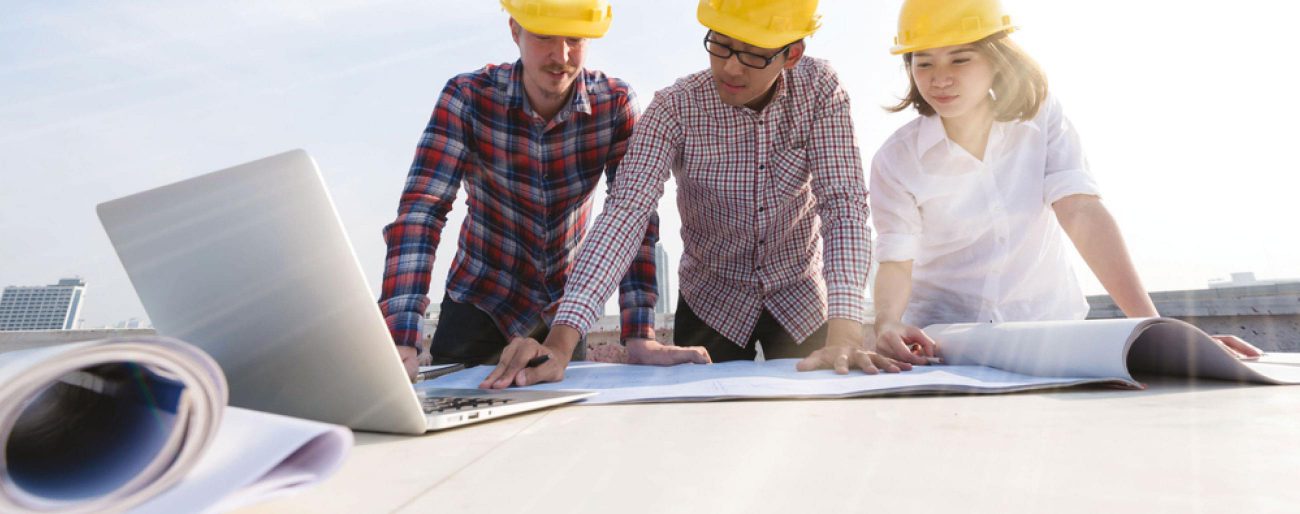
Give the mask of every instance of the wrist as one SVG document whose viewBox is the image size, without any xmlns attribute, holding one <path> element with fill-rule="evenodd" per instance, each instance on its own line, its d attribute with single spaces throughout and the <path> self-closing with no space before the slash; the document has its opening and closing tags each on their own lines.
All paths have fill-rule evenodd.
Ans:
<svg viewBox="0 0 1300 514">
<path fill-rule="evenodd" d="M 883 317 L 876 317 L 874 325 L 874 332 L 878 335 L 882 332 L 902 325 L 900 317 L 888 316 Z"/>
<path fill-rule="evenodd" d="M 563 358 L 567 362 L 570 358 L 574 350 L 581 339 L 581 333 L 575 328 L 568 325 L 558 324 L 552 326 L 543 346 L 550 350 L 557 357 Z"/>
</svg>

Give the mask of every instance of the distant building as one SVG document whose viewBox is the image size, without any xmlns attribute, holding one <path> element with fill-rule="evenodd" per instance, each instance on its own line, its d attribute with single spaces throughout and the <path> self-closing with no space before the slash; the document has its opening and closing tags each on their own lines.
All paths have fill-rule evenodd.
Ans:
<svg viewBox="0 0 1300 514">
<path fill-rule="evenodd" d="M 60 279 L 57 284 L 46 286 L 7 286 L 0 297 L 0 331 L 71 330 L 77 328 L 83 304 L 86 283 L 80 278 Z"/>
<path fill-rule="evenodd" d="M 1300 279 L 1264 280 L 1258 280 L 1253 272 L 1239 272 L 1230 274 L 1230 279 L 1226 280 L 1218 279 L 1210 280 L 1208 284 L 1209 288 L 1214 289 L 1233 287 L 1254 286 L 1273 285 L 1300 282 Z"/>
<path fill-rule="evenodd" d="M 119 321 L 112 326 L 111 329 L 122 330 L 152 329 L 152 327 L 138 318 L 129 318 L 131 319 Z"/>
<path fill-rule="evenodd" d="M 661 243 L 656 243 L 654 254 L 656 269 L 656 278 L 658 290 L 658 299 L 655 306 L 655 312 L 658 314 L 667 314 L 673 312 L 671 274 L 670 265 L 668 256 Z"/>
</svg>

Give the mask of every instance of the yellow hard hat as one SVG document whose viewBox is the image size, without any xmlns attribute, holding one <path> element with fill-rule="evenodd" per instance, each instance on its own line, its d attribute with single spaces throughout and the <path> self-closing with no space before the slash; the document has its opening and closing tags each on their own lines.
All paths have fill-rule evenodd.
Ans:
<svg viewBox="0 0 1300 514">
<path fill-rule="evenodd" d="M 1017 28 L 1011 24 L 1010 16 L 1003 9 L 999 0 L 905 0 L 899 16 L 898 29 L 891 52 L 895 55 L 943 47 L 972 43 L 1000 32 L 1010 33 Z"/>
<path fill-rule="evenodd" d="M 525 29 L 532 33 L 553 36 L 587 38 L 600 38 L 607 32 L 612 18 L 612 8 L 607 0 L 500 0 L 502 7 Z"/>
<path fill-rule="evenodd" d="M 820 27 L 820 16 L 816 14 L 818 0 L 700 0 L 697 12 L 699 22 L 714 31 L 758 47 L 767 48 L 779 48 L 812 34 Z"/>
</svg>

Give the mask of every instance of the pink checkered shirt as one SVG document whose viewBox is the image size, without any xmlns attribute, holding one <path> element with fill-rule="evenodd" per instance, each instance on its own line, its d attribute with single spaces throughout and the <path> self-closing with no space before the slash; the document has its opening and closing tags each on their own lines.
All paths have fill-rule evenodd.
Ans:
<svg viewBox="0 0 1300 514">
<path fill-rule="evenodd" d="M 681 295 L 703 321 L 733 342 L 745 346 L 764 308 L 799 342 L 831 318 L 865 321 L 865 292 L 871 257 L 867 194 L 863 170 L 850 115 L 850 101 L 832 68 L 823 61 L 805 57 L 796 67 L 783 73 L 772 101 L 760 112 L 726 105 L 719 99 L 710 70 L 695 73 L 658 92 L 636 127 L 612 191 L 580 251 L 555 321 L 584 332 L 600 315 L 602 305 L 631 261 L 671 172 L 677 181 L 677 206 L 681 216 L 684 251 L 680 268 Z"/>
</svg>

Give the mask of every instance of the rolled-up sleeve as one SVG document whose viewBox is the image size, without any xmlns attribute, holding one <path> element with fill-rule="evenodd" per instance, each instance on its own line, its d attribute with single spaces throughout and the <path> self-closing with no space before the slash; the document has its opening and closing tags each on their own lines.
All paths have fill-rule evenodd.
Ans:
<svg viewBox="0 0 1300 514">
<path fill-rule="evenodd" d="M 1045 203 L 1049 205 L 1065 197 L 1078 194 L 1100 196 L 1100 189 L 1090 172 L 1078 133 L 1064 114 L 1059 102 L 1053 97 L 1049 97 L 1044 103 L 1043 110 L 1038 117 L 1038 122 L 1045 132 L 1047 149 L 1043 191 Z"/>
<path fill-rule="evenodd" d="M 870 174 L 870 198 L 872 218 L 876 233 L 874 254 L 878 262 L 893 262 L 914 260 L 919 254 L 922 228 L 921 214 L 915 198 L 898 179 L 899 164 L 893 156 L 894 147 L 887 146 L 879 151 L 873 159 Z"/>
</svg>

